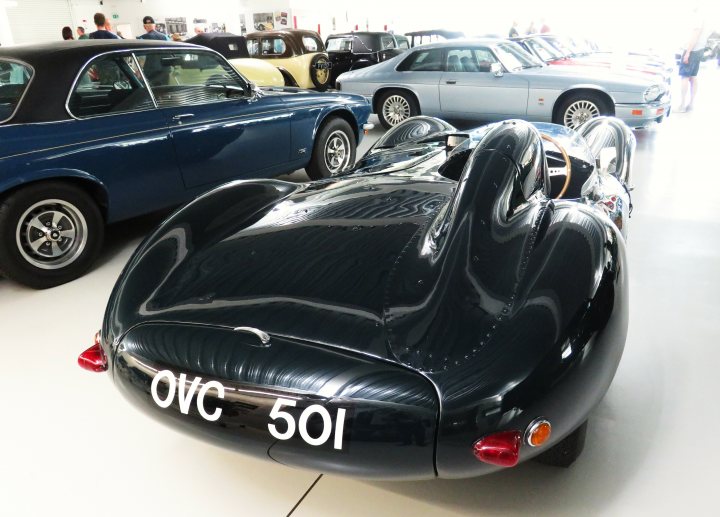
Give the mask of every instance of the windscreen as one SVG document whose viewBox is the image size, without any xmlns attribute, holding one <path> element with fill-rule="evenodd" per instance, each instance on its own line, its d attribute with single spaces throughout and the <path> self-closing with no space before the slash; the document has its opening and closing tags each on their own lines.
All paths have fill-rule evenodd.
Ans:
<svg viewBox="0 0 720 517">
<path fill-rule="evenodd" d="M 500 43 L 495 46 L 495 50 L 504 67 L 510 71 L 528 68 L 543 66 L 539 61 L 524 50 L 516 43 L 507 42 L 505 43 Z"/>
</svg>

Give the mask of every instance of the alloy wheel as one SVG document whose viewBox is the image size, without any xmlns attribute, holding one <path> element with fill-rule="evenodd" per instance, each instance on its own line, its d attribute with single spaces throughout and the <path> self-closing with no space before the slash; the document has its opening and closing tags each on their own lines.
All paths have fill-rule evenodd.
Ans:
<svg viewBox="0 0 720 517">
<path fill-rule="evenodd" d="M 350 155 L 350 143 L 347 134 L 339 129 L 330 134 L 325 145 L 325 150 L 324 154 L 325 164 L 331 175 L 335 175 L 345 169 L 349 163 Z"/>
<path fill-rule="evenodd" d="M 592 118 L 600 116 L 600 110 L 596 104 L 587 100 L 579 100 L 572 103 L 566 110 L 563 117 L 563 124 L 571 129 L 575 129 Z"/>
<path fill-rule="evenodd" d="M 406 98 L 401 95 L 391 95 L 384 101 L 382 109 L 384 118 L 392 127 L 402 122 L 410 117 L 411 111 L 410 105 Z"/>
<path fill-rule="evenodd" d="M 16 232 L 16 242 L 19 250 L 24 259 L 35 267 L 48 270 L 63 268 L 75 261 L 83 252 L 87 243 L 88 233 L 88 227 L 85 218 L 79 209 L 69 202 L 58 199 L 47 199 L 34 204 L 25 211 L 18 221 Z"/>
</svg>

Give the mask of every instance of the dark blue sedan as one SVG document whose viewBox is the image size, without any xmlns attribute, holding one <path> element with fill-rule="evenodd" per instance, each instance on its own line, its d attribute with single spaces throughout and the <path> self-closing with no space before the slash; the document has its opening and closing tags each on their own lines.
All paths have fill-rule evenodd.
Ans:
<svg viewBox="0 0 720 517">
<path fill-rule="evenodd" d="M 149 41 L 92 40 L 0 49 L 0 274 L 35 288 L 47 288 L 67 282 L 85 273 L 101 250 L 105 224 L 188 202 L 198 194 L 231 179 L 270 177 L 304 167 L 312 180 L 332 176 L 354 164 L 356 146 L 368 125 L 370 106 L 361 96 L 332 93 L 324 94 L 294 89 L 258 90 L 217 53 L 194 45 Z"/>
</svg>

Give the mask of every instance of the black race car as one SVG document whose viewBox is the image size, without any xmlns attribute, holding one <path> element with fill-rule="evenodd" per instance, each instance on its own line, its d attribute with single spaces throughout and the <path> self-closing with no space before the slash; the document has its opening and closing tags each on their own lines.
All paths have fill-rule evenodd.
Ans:
<svg viewBox="0 0 720 517">
<path fill-rule="evenodd" d="M 367 67 L 392 58 L 407 50 L 407 46 L 401 48 L 393 34 L 385 32 L 351 32 L 353 33 L 335 34 L 329 36 L 325 43 L 326 49 L 332 65 L 330 83 L 334 88 L 336 79 L 342 73 Z"/>
<path fill-rule="evenodd" d="M 577 132 L 558 126 L 510 120 L 464 133 L 435 118 L 416 117 L 388 131 L 347 175 L 305 184 L 266 180 L 232 182 L 200 197 L 167 219 L 136 251 L 115 286 L 96 343 L 78 358 L 83 368 L 108 372 L 125 397 L 157 419 L 218 444 L 281 463 L 353 476 L 402 479 L 477 476 L 539 455 L 553 464 L 569 465 L 582 449 L 587 416 L 607 391 L 622 355 L 628 323 L 628 291 L 624 236 L 630 203 L 626 188 L 634 144 L 632 133 L 617 119 L 595 118 Z"/>
</svg>

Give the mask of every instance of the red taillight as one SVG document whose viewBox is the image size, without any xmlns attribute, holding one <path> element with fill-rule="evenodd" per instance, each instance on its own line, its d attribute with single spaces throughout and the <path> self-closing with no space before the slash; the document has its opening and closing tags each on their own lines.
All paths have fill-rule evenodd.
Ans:
<svg viewBox="0 0 720 517">
<path fill-rule="evenodd" d="M 510 467 L 514 466 L 518 463 L 520 446 L 522 441 L 522 433 L 519 431 L 503 431 L 486 436 L 474 443 L 473 452 L 477 459 L 486 463 L 506 467 Z"/>
<path fill-rule="evenodd" d="M 94 344 L 78 356 L 78 362 L 79 366 L 90 371 L 97 372 L 102 372 L 106 371 L 108 367 L 107 362 L 107 358 L 100 344 L 100 333 L 98 332 L 95 336 Z"/>
</svg>

